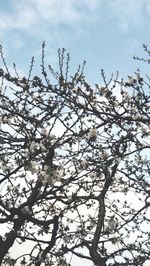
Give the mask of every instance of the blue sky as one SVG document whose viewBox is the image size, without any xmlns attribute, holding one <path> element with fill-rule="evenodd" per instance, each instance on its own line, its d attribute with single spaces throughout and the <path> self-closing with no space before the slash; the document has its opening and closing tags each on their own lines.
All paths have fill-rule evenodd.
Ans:
<svg viewBox="0 0 150 266">
<path fill-rule="evenodd" d="M 64 0 L 0 0 L 0 42 L 4 48 L 5 56 L 10 64 L 15 61 L 19 69 L 23 70 L 28 69 L 30 59 L 33 54 L 37 62 L 40 57 L 42 41 L 46 41 L 47 61 L 54 65 L 57 61 L 57 49 L 63 47 L 71 54 L 71 68 L 75 69 L 75 67 L 85 59 L 87 61 L 86 70 L 86 75 L 88 80 L 93 83 L 100 81 L 100 69 L 104 68 L 107 76 L 118 70 L 120 71 L 120 76 L 125 76 L 135 71 L 137 67 L 144 68 L 147 67 L 132 59 L 133 54 L 143 56 L 142 44 L 145 43 L 149 45 L 150 27 L 150 1 L 148 0 Z"/>
<path fill-rule="evenodd" d="M 150 0 L 0 0 L 0 44 L 3 46 L 6 59 L 10 67 L 14 61 L 21 72 L 28 70 L 31 57 L 35 54 L 35 59 L 38 64 L 41 52 L 41 45 L 43 41 L 46 41 L 47 62 L 55 66 L 57 59 L 57 49 L 64 47 L 71 54 L 71 69 L 75 70 L 78 64 L 85 60 L 87 61 L 85 72 L 88 80 L 92 83 L 100 81 L 100 68 L 104 69 L 108 78 L 112 72 L 119 70 L 121 76 L 125 77 L 129 74 L 131 74 L 139 67 L 148 72 L 148 64 L 147 66 L 132 59 L 133 55 L 144 56 L 142 48 L 143 43 L 149 44 L 150 40 Z"/>
</svg>

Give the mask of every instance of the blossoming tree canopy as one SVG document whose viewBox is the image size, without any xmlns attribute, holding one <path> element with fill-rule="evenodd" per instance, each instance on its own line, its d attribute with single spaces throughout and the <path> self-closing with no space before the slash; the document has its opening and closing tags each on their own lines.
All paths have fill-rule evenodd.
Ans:
<svg viewBox="0 0 150 266">
<path fill-rule="evenodd" d="M 101 72 L 102 81 L 103 85 L 90 86 L 84 75 L 84 65 L 79 67 L 74 75 L 70 76 L 69 71 L 69 55 L 66 55 L 64 49 L 58 51 L 59 68 L 57 72 L 50 66 L 45 66 L 45 46 L 43 42 L 42 53 L 41 75 L 33 76 L 34 59 L 32 59 L 28 77 L 20 77 L 14 63 L 14 74 L 10 73 L 1 48 L 1 57 L 4 67 L 0 72 L 1 79 L 0 98 L 0 190 L 0 222 L 1 226 L 0 247 L 0 265 L 60 265 L 73 266 L 74 257 L 93 263 L 98 266 L 133 265 L 142 265 L 150 259 L 150 243 L 148 223 L 150 222 L 150 177 L 149 157 L 150 143 L 150 113 L 149 78 L 143 78 L 139 70 L 125 80 L 121 79 L 118 73 L 107 79 L 103 70 Z M 16 254 L 13 247 L 17 245 L 22 245 L 21 254 Z M 144 49 L 148 52 L 146 45 Z"/>
</svg>

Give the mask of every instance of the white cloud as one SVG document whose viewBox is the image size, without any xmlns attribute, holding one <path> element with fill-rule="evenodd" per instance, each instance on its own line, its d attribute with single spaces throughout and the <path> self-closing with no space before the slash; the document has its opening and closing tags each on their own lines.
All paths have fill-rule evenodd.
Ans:
<svg viewBox="0 0 150 266">
<path fill-rule="evenodd" d="M 36 34 L 38 31 L 41 35 L 43 30 L 48 29 L 48 31 L 55 31 L 57 27 L 64 25 L 71 28 L 80 29 L 84 29 L 85 25 L 90 25 L 97 22 L 99 18 L 103 18 L 107 20 L 115 20 L 119 27 L 125 32 L 131 27 L 138 27 L 142 25 L 147 19 L 145 15 L 150 12 L 150 4 L 148 0 L 139 1 L 135 0 L 130 1 L 126 0 L 81 0 L 30 0 L 15 0 L 11 2 L 10 8 L 11 12 L 6 9 L 8 8 L 3 9 L 1 5 L 0 12 L 1 17 L 0 26 L 0 32 L 4 34 L 9 31 L 14 30 L 22 30 L 29 33 Z"/>
<path fill-rule="evenodd" d="M 51 27 L 52 30 L 54 26 L 63 24 L 67 24 L 70 26 L 77 27 L 79 23 L 88 23 L 95 22 L 98 17 L 97 9 L 99 6 L 99 1 L 97 0 L 92 1 L 86 0 L 82 2 L 78 0 L 46 0 L 14 0 L 11 8 L 11 12 L 3 12 L 1 9 L 1 15 L 0 30 L 8 31 L 14 29 L 20 29 L 29 31 L 32 30 L 32 27 L 40 27 L 42 31 L 42 26 L 47 27 Z"/>
<path fill-rule="evenodd" d="M 8 49 L 10 53 L 12 53 L 12 49 L 16 51 L 20 48 L 27 47 L 29 42 L 30 50 L 34 48 L 34 56 L 37 52 L 37 48 L 36 43 L 39 46 L 44 39 L 48 45 L 49 44 L 51 52 L 50 53 L 50 57 L 52 57 L 54 52 L 53 53 L 54 47 L 68 47 L 71 43 L 88 33 L 89 27 L 97 22 L 100 16 L 100 12 L 98 12 L 101 5 L 101 0 L 82 0 L 84 1 L 76 0 L 12 0 L 9 5 L 8 9 L 6 5 L 4 8 L 2 4 L 0 7 L 0 14 L 1 18 L 0 25 L 0 32 L 1 42 L 4 46 L 6 50 Z M 11 46 L 9 45 L 11 40 Z"/>
<path fill-rule="evenodd" d="M 134 0 L 130 1 L 126 0 L 81 0 L 19 0 L 14 0 L 10 2 L 9 10 L 1 4 L 0 11 L 1 20 L 0 23 L 0 30 L 1 42 L 3 37 L 5 40 L 8 33 L 14 35 L 19 37 L 18 44 L 20 45 L 20 40 L 22 38 L 24 43 L 30 35 L 34 43 L 34 37 L 40 41 L 45 40 L 56 45 L 55 47 L 66 46 L 66 41 L 68 43 L 72 42 L 85 34 L 90 34 L 91 25 L 101 25 L 97 22 L 101 21 L 110 24 L 110 21 L 116 22 L 119 28 L 125 33 L 131 27 L 142 27 L 145 23 L 147 18 L 143 15 L 150 13 L 150 5 L 148 0 L 138 1 Z M 19 36 L 20 33 L 25 35 L 21 38 Z"/>
<path fill-rule="evenodd" d="M 126 0 L 108 0 L 107 3 L 108 8 L 111 14 L 110 17 L 114 19 L 115 18 L 119 27 L 120 27 L 123 32 L 125 32 L 131 27 L 140 27 L 144 25 L 142 24 L 145 24 L 147 19 L 145 15 L 147 11 L 148 7 L 147 5 L 149 1 L 147 0 L 140 1 L 134 0 L 130 1 Z"/>
<path fill-rule="evenodd" d="M 0 33 L 1 43 L 4 47 L 6 52 L 12 56 L 12 50 L 14 56 L 14 51 L 19 53 L 19 49 L 24 47 L 24 51 L 28 48 L 28 53 L 32 52 L 35 56 L 41 54 L 41 49 L 37 51 L 44 40 L 49 47 L 49 52 L 50 62 L 52 61 L 55 54 L 58 47 L 69 47 L 75 41 L 89 33 L 89 28 L 97 22 L 100 16 L 100 12 L 98 11 L 101 5 L 101 0 L 53 0 L 14 0 L 9 2 L 9 7 L 6 0 L 6 5 L 0 5 L 0 14 L 1 18 L 0 23 Z"/>
<path fill-rule="evenodd" d="M 0 25 L 0 33 L 1 35 L 5 33 L 6 33 L 7 29 L 11 29 L 12 27 L 12 22 L 11 18 L 7 15 L 3 13 L 0 11 L 0 18 L 1 16 Z"/>
<path fill-rule="evenodd" d="M 95 19 L 95 11 L 97 14 L 97 9 L 100 5 L 100 1 L 96 0 L 91 0 L 93 1 L 87 0 L 80 1 L 78 0 L 50 0 L 52 1 L 46 0 L 31 0 L 32 3 L 38 12 L 44 20 L 51 20 L 52 23 L 66 22 L 75 23 L 83 21 L 86 22 L 94 21 Z"/>
</svg>

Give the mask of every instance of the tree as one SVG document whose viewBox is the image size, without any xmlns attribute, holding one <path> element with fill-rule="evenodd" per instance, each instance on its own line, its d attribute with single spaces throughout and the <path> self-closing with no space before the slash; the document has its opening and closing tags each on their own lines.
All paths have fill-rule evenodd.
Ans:
<svg viewBox="0 0 150 266">
<path fill-rule="evenodd" d="M 1 161 L 0 180 L 0 221 L 1 225 L 0 250 L 0 265 L 7 265 L 53 265 L 71 265 L 70 255 L 76 256 L 97 266 L 117 266 L 142 265 L 150 259 L 150 235 L 148 225 L 150 218 L 148 214 L 150 203 L 150 168 L 148 159 L 150 146 L 150 98 L 149 94 L 150 81 L 148 76 L 144 79 L 138 70 L 125 81 L 119 78 L 119 74 L 113 75 L 108 81 L 102 69 L 101 74 L 103 85 L 90 86 L 84 75 L 84 62 L 71 77 L 69 73 L 69 64 L 70 58 L 64 49 L 58 51 L 59 65 L 58 73 L 50 65 L 45 67 L 45 43 L 43 43 L 42 52 L 41 76 L 33 76 L 34 57 L 32 59 L 28 77 L 20 77 L 14 64 L 15 75 L 10 73 L 1 48 L 1 57 L 4 67 L 0 72 L 1 79 L 0 100 L 0 117 L 1 121 L 0 136 L 0 157 Z M 23 249 L 20 257 L 14 257 L 11 253 L 11 247 L 17 242 L 19 246 L 25 243 L 32 243 L 32 248 L 28 253 Z M 144 46 L 145 50 L 149 54 L 148 48 Z"/>
</svg>

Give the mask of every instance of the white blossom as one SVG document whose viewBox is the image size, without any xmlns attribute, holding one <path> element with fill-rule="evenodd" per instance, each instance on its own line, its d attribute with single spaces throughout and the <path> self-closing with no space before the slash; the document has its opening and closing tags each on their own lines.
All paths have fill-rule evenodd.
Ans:
<svg viewBox="0 0 150 266">
<path fill-rule="evenodd" d="M 121 163 L 121 159 L 119 158 L 115 158 L 115 160 L 114 160 L 116 164 L 120 164 Z"/>
<path fill-rule="evenodd" d="M 34 95 L 33 94 L 32 99 L 36 101 L 41 101 L 42 99 L 41 95 Z"/>
<path fill-rule="evenodd" d="M 29 96 L 29 92 L 26 90 L 25 89 L 24 96 Z"/>
<path fill-rule="evenodd" d="M 63 144 L 63 140 L 61 139 L 56 142 L 59 144 Z"/>
<path fill-rule="evenodd" d="M 122 191 L 126 196 L 128 194 L 129 188 L 127 187 L 123 187 Z"/>
<path fill-rule="evenodd" d="M 5 117 L 4 118 L 3 116 L 2 121 L 4 124 L 9 124 L 9 118 Z"/>
<path fill-rule="evenodd" d="M 64 146 L 63 146 L 66 151 L 70 150 L 68 149 L 70 148 L 68 143 L 65 143 Z"/>
<path fill-rule="evenodd" d="M 46 128 L 42 128 L 41 133 L 43 135 L 46 137 L 48 137 L 48 130 Z"/>
<path fill-rule="evenodd" d="M 77 89 L 76 87 L 72 89 L 73 94 L 74 93 L 78 93 L 78 87 Z"/>
<path fill-rule="evenodd" d="M 39 145 L 42 151 L 46 151 L 47 149 L 45 145 L 44 145 L 41 141 Z"/>
<path fill-rule="evenodd" d="M 29 153 L 30 153 L 28 149 L 25 149 L 24 152 L 24 157 L 27 158 L 29 157 Z"/>
<path fill-rule="evenodd" d="M 39 148 L 39 144 L 34 141 L 32 141 L 30 145 L 30 150 L 34 149 L 32 150 L 34 150 Z"/>
<path fill-rule="evenodd" d="M 45 172 L 51 169 L 51 166 L 47 165 L 44 165 L 44 170 Z"/>
<path fill-rule="evenodd" d="M 104 230 L 106 231 L 104 232 L 112 233 L 116 228 L 118 224 L 118 220 L 113 217 L 111 217 L 109 221 L 106 225 Z"/>
<path fill-rule="evenodd" d="M 7 124 L 10 125 L 11 123 L 11 118 L 9 118 L 11 117 L 7 118 Z"/>
<path fill-rule="evenodd" d="M 131 98 L 131 97 L 127 92 L 123 92 L 122 94 L 122 98 L 123 100 L 128 102 Z"/>
<path fill-rule="evenodd" d="M 30 209 L 29 210 L 29 206 L 25 206 L 22 208 L 22 212 L 25 214 L 31 214 L 32 213 Z"/>
<path fill-rule="evenodd" d="M 120 243 L 121 239 L 122 240 L 121 236 L 120 236 L 115 232 L 112 236 L 111 240 L 112 239 L 111 241 L 113 245 L 114 243 L 114 245 Z"/>
<path fill-rule="evenodd" d="M 70 195 L 67 197 L 70 202 L 72 199 L 72 195 Z"/>
<path fill-rule="evenodd" d="M 1 162 L 0 165 L 0 167 L 2 171 L 6 171 L 7 170 L 7 166 L 3 163 L 5 162 Z"/>
<path fill-rule="evenodd" d="M 96 128 L 92 128 L 92 130 L 91 128 L 88 134 L 88 140 L 93 141 L 95 141 L 97 138 L 97 129 Z"/>
<path fill-rule="evenodd" d="M 118 100 L 114 100 L 116 101 L 113 101 L 112 105 L 115 107 L 118 107 L 119 105 L 119 104 Z"/>
<path fill-rule="evenodd" d="M 136 84 L 137 82 L 136 78 L 134 78 L 131 76 L 129 76 L 129 78 L 128 82 L 132 85 Z"/>
<path fill-rule="evenodd" d="M 55 139 L 57 137 L 53 134 L 50 134 L 49 138 L 51 139 Z"/>
<path fill-rule="evenodd" d="M 142 126 L 141 129 L 142 133 L 148 133 L 149 131 L 148 127 L 144 126 Z"/>
<path fill-rule="evenodd" d="M 130 111 L 134 113 L 137 111 L 136 107 L 132 106 L 131 107 Z"/>
<path fill-rule="evenodd" d="M 105 149 L 106 150 L 102 150 L 99 155 L 102 160 L 107 160 L 109 156 L 109 152 Z"/>
<path fill-rule="evenodd" d="M 81 162 L 80 162 L 83 167 L 86 167 L 88 163 L 86 160 L 81 160 Z"/>
<path fill-rule="evenodd" d="M 36 170 L 36 163 L 33 161 L 31 161 L 31 170 L 32 174 L 34 174 Z"/>
<path fill-rule="evenodd" d="M 38 169 L 38 173 L 39 173 L 41 178 L 45 178 L 45 174 L 46 174 L 44 170 Z"/>
<path fill-rule="evenodd" d="M 55 182 L 59 182 L 62 177 L 62 173 L 63 175 L 61 167 L 57 166 L 51 166 L 45 165 L 44 168 L 44 170 L 40 171 L 41 176 L 43 180 L 43 183 L 50 183 L 48 184 L 53 185 Z"/>
<path fill-rule="evenodd" d="M 3 107 L 9 107 L 10 106 L 8 102 L 4 101 L 1 102 L 1 103 Z"/>
<path fill-rule="evenodd" d="M 140 115 L 136 115 L 134 118 L 138 120 L 139 118 L 140 120 L 146 118 L 144 116 L 139 114 Z"/>
<path fill-rule="evenodd" d="M 54 145 L 56 143 L 57 139 L 55 135 L 54 134 L 50 134 L 49 139 L 51 140 L 51 144 Z"/>
</svg>

